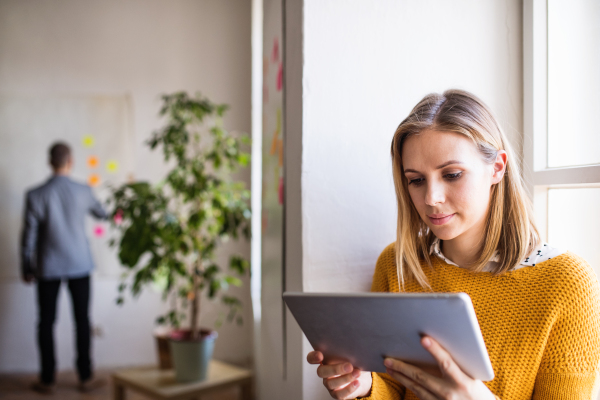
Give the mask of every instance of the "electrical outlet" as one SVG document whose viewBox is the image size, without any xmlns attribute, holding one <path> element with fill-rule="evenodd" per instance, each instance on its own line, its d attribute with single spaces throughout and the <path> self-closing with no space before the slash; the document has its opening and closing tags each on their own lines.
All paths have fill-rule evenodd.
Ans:
<svg viewBox="0 0 600 400">
<path fill-rule="evenodd" d="M 91 333 L 93 337 L 101 338 L 104 337 L 104 331 L 101 325 L 95 325 L 93 326 L 92 327 L 92 331 Z"/>
</svg>

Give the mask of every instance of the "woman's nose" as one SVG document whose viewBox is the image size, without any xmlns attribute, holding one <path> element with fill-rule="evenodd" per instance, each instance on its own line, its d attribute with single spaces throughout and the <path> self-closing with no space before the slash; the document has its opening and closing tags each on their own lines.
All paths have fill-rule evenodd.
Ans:
<svg viewBox="0 0 600 400">
<path fill-rule="evenodd" d="M 430 206 L 434 206 L 444 202 L 445 201 L 445 197 L 444 193 L 443 186 L 436 183 L 427 184 L 427 188 L 425 196 L 425 201 L 426 205 Z"/>
</svg>

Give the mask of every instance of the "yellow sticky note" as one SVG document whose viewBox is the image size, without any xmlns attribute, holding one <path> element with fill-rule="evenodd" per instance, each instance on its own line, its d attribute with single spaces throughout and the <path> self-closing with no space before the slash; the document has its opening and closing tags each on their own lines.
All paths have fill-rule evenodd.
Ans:
<svg viewBox="0 0 600 400">
<path fill-rule="evenodd" d="M 84 147 L 88 147 L 89 148 L 93 146 L 95 142 L 94 137 L 91 135 L 84 135 L 82 141 Z"/>
<path fill-rule="evenodd" d="M 113 160 L 109 160 L 107 163 L 106 168 L 108 172 L 113 173 L 117 172 L 119 166 L 117 161 Z"/>
</svg>

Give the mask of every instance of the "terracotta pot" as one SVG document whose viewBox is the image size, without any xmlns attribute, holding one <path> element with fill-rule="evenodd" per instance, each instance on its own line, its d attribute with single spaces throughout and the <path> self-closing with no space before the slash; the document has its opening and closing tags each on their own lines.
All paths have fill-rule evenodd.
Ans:
<svg viewBox="0 0 600 400">
<path fill-rule="evenodd" d="M 167 369 L 173 369 L 172 357 L 169 342 L 169 337 L 171 330 L 167 328 L 160 328 L 155 330 L 153 334 L 155 338 L 157 351 L 159 368 L 162 370 Z"/>
<path fill-rule="evenodd" d="M 176 379 L 181 382 L 197 381 L 206 379 L 210 362 L 212 355 L 215 341 L 218 335 L 216 331 L 206 330 L 201 329 L 199 338 L 195 340 L 191 339 L 191 330 L 175 330 L 171 332 L 169 342 L 175 370 Z"/>
</svg>

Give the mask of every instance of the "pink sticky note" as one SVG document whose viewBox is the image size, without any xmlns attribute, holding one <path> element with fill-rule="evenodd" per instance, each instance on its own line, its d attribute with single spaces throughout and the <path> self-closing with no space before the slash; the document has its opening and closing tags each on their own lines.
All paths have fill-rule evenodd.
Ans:
<svg viewBox="0 0 600 400">
<path fill-rule="evenodd" d="M 281 91 L 282 90 L 283 82 L 283 71 L 282 64 L 280 61 L 277 76 L 277 91 Z"/>
<path fill-rule="evenodd" d="M 276 62 L 279 61 L 279 43 L 278 38 L 275 38 L 274 41 L 272 51 L 272 62 Z"/>
<path fill-rule="evenodd" d="M 97 225 L 94 229 L 94 235 L 97 237 L 101 237 L 104 235 L 105 231 L 104 227 L 101 225 Z"/>
</svg>

